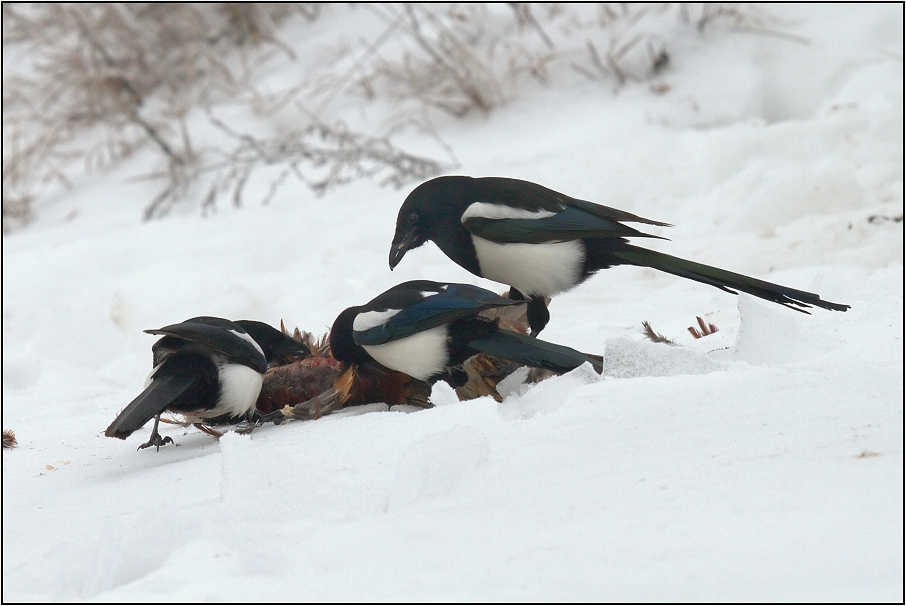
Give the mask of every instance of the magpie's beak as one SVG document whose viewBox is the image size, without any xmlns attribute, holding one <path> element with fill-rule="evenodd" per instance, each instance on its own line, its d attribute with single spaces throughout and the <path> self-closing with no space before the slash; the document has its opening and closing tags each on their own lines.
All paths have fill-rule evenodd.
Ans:
<svg viewBox="0 0 906 606">
<path fill-rule="evenodd" d="M 407 251 L 411 249 L 419 246 L 423 243 L 420 239 L 415 230 L 411 230 L 400 237 L 394 238 L 389 255 L 389 266 L 392 271 L 402 259 Z"/>
<path fill-rule="evenodd" d="M 312 356 L 309 348 L 300 342 L 298 347 L 286 347 L 275 353 L 273 359 L 268 362 L 268 369 L 280 366 L 288 365 L 305 359 Z"/>
</svg>

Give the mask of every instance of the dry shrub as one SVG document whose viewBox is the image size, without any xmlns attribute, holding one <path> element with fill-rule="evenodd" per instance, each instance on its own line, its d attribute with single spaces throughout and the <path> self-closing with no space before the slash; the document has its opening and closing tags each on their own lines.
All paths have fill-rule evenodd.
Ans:
<svg viewBox="0 0 906 606">
<path fill-rule="evenodd" d="M 256 137 L 251 134 L 238 132 L 212 116 L 212 122 L 236 142 L 230 152 L 220 152 L 222 159 L 204 166 L 208 190 L 201 205 L 204 210 L 214 209 L 221 195 L 229 194 L 235 206 L 241 206 L 245 189 L 254 172 L 267 168 L 278 168 L 279 172 L 260 201 L 266 205 L 290 175 L 320 195 L 334 187 L 385 173 L 382 183 L 398 187 L 410 181 L 423 180 L 440 172 L 443 167 L 439 162 L 404 152 L 396 147 L 385 137 L 373 137 L 351 131 L 341 123 L 331 125 L 313 121 L 300 128 L 293 129 L 269 138 Z M 146 209 L 145 218 L 165 215 L 174 205 L 184 198 L 188 186 L 197 179 L 170 180 L 169 184 Z"/>
<path fill-rule="evenodd" d="M 225 4 L 106 3 L 21 5 L 3 4 L 3 49 L 22 61 L 21 68 L 3 78 L 3 224 L 28 220 L 34 200 L 55 185 L 68 185 L 79 161 L 87 169 L 104 168 L 150 143 L 166 159 L 167 171 L 177 178 L 198 161 L 185 127 L 185 117 L 194 109 L 234 96 L 243 87 L 252 50 L 259 54 L 264 47 L 291 53 L 275 36 L 280 23 L 295 13 L 310 19 L 317 17 L 317 6 L 302 4 Z M 235 55 L 233 62 L 223 59 Z"/>
<path fill-rule="evenodd" d="M 653 77 L 670 66 L 668 42 L 677 23 L 696 36 L 717 28 L 802 40 L 782 33 L 781 25 L 762 9 L 740 4 L 629 4 L 565 5 L 554 3 L 365 5 L 361 8 L 381 23 L 380 33 L 341 69 L 339 63 L 318 76 L 304 74 L 278 98 L 266 99 L 249 84 L 276 57 L 295 59 L 294 51 L 277 36 L 280 29 L 291 17 L 311 21 L 320 17 L 322 5 L 301 3 L 267 4 L 239 3 L 179 4 L 149 3 L 3 4 L 3 42 L 6 55 L 3 86 L 3 229 L 29 221 L 36 200 L 70 181 L 84 170 L 102 169 L 144 147 L 156 150 L 162 164 L 150 177 L 163 180 L 163 188 L 146 209 L 145 218 L 161 216 L 181 201 L 198 195 L 204 209 L 213 207 L 221 195 L 230 195 L 237 205 L 251 176 L 259 171 L 276 173 L 264 202 L 292 175 L 320 194 L 333 186 L 383 173 L 383 182 L 399 186 L 410 180 L 422 180 L 450 166 L 397 149 L 388 137 L 355 133 L 328 116 L 332 101 L 343 92 L 394 100 L 400 123 L 416 122 L 430 133 L 429 111 L 437 110 L 460 117 L 475 111 L 487 113 L 519 93 L 521 79 L 561 83 L 566 74 L 578 74 L 615 90 Z M 258 116 L 280 111 L 295 101 L 302 111 L 301 126 L 269 137 L 246 133 L 211 116 L 218 104 L 242 105 Z M 214 146 L 194 144 L 190 128 L 203 115 L 223 136 Z M 334 5 L 324 10 L 347 11 L 351 7 Z M 314 112 L 300 105 L 304 96 Z"/>
<path fill-rule="evenodd" d="M 679 5 L 680 15 L 684 23 L 695 26 L 699 32 L 704 32 L 708 29 L 720 27 L 738 32 L 764 35 L 781 38 L 789 41 L 807 44 L 808 39 L 782 31 L 785 25 L 782 21 L 759 6 L 746 3 L 709 3 L 693 4 L 683 3 Z"/>
<path fill-rule="evenodd" d="M 461 117 L 473 109 L 488 112 L 502 101 L 502 93 L 496 75 L 486 58 L 479 54 L 490 38 L 484 31 L 483 18 L 486 8 L 482 5 L 454 6 L 442 9 L 429 5 L 407 4 L 398 9 L 391 7 L 373 7 L 374 11 L 390 22 L 389 27 L 400 30 L 408 41 L 414 42 L 414 48 L 406 48 L 399 60 L 388 60 L 376 55 L 366 76 L 359 81 L 360 86 L 369 87 L 372 81 L 381 80 L 383 94 L 395 99 L 415 99 L 426 105 Z"/>
<path fill-rule="evenodd" d="M 566 5 L 558 3 L 509 3 L 505 4 L 418 4 L 369 6 L 387 28 L 354 64 L 359 76 L 353 80 L 367 98 L 381 97 L 414 101 L 459 117 L 475 110 L 486 113 L 518 93 L 518 83 L 525 75 L 546 84 L 555 76 L 570 71 L 612 87 L 615 91 L 631 82 L 642 82 L 669 68 L 669 42 L 676 34 L 674 26 L 679 25 L 693 35 L 704 35 L 706 31 L 721 29 L 776 36 L 801 43 L 803 39 L 783 33 L 780 22 L 758 7 L 732 3 L 702 4 L 663 4 L 602 3 L 591 5 Z"/>
</svg>

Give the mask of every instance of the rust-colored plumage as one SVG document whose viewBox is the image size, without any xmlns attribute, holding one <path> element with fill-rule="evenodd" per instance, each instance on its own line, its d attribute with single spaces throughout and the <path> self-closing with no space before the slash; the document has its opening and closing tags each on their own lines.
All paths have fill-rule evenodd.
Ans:
<svg viewBox="0 0 906 606">
<path fill-rule="evenodd" d="M 344 370 L 343 365 L 328 354 L 327 356 L 317 355 L 290 364 L 269 369 L 265 375 L 261 391 L 256 405 L 258 413 L 264 415 L 309 400 L 331 388 Z"/>
<path fill-rule="evenodd" d="M 484 353 L 480 353 L 466 361 L 463 365 L 469 380 L 455 390 L 460 400 L 468 400 L 489 395 L 499 402 L 503 400 L 497 390 L 497 385 L 519 367 L 508 360 Z M 494 308 L 483 311 L 480 315 L 491 320 L 497 321 L 500 328 L 528 334 L 530 329 L 527 317 L 527 305 L 521 304 Z M 552 371 L 539 368 L 532 368 L 526 381 L 533 383 L 538 382 L 556 374 Z M 550 297 L 545 297 L 545 304 L 550 304 Z M 506 298 L 509 293 L 507 292 L 501 295 Z"/>
<path fill-rule="evenodd" d="M 2 430 L 2 445 L 3 449 L 9 449 L 17 447 L 17 441 L 14 432 L 11 430 Z"/>
<path fill-rule="evenodd" d="M 388 369 L 375 362 L 346 365 L 332 357 L 326 335 L 317 340 L 312 334 L 295 328 L 292 337 L 307 344 L 312 352 L 312 357 L 267 370 L 256 410 L 266 419 L 280 421 L 287 418 L 301 420 L 317 418 L 345 407 L 378 402 L 390 405 L 411 405 L 426 409 L 432 406 L 429 400 L 431 386 L 400 372 Z M 281 329 L 286 335 L 290 333 L 281 322 Z"/>
</svg>

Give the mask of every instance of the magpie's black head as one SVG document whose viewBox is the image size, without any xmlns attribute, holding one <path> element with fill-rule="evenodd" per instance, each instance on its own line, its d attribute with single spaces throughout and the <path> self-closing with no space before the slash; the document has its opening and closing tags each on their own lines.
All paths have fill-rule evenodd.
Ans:
<svg viewBox="0 0 906 606">
<path fill-rule="evenodd" d="M 250 320 L 239 320 L 234 323 L 241 326 L 259 345 L 263 351 L 269 367 L 288 364 L 295 360 L 307 358 L 311 355 L 309 347 L 269 325 L 262 322 Z"/>
<path fill-rule="evenodd" d="M 451 220 L 458 223 L 461 214 L 470 202 L 464 195 L 473 179 L 469 177 L 459 176 L 445 176 L 430 180 L 420 185 L 409 194 L 400 209 L 396 224 L 396 229 L 389 256 L 389 263 L 392 270 L 401 260 L 407 251 L 419 247 L 428 240 L 432 240 L 437 232 L 449 229 Z"/>
<path fill-rule="evenodd" d="M 363 306 L 354 306 L 346 309 L 337 317 L 331 328 L 329 339 L 332 354 L 335 359 L 346 364 L 365 363 L 373 360 L 366 351 L 353 340 L 353 323 L 356 317 L 361 310 Z"/>
</svg>

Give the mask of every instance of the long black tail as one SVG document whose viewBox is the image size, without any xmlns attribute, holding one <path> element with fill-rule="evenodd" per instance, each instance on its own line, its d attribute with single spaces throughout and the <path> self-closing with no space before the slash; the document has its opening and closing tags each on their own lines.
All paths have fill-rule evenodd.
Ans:
<svg viewBox="0 0 906 606">
<path fill-rule="evenodd" d="M 167 375 L 154 379 L 148 387 L 130 403 L 126 407 L 109 426 L 104 434 L 108 437 L 115 437 L 123 440 L 157 415 L 165 411 L 166 407 L 193 385 L 194 379 L 188 376 Z"/>
<path fill-rule="evenodd" d="M 628 264 L 657 269 L 671 274 L 714 286 L 732 294 L 739 294 L 735 291 L 741 291 L 804 313 L 810 313 L 804 309 L 815 306 L 834 311 L 846 311 L 851 306 L 824 301 L 816 294 L 786 287 L 739 274 L 646 249 L 626 244 L 625 246 L 613 251 L 613 255 Z"/>
<path fill-rule="evenodd" d="M 584 353 L 576 350 L 512 331 L 501 329 L 487 336 L 469 342 L 469 347 L 495 356 L 530 366 L 543 368 L 559 372 L 568 372 L 588 361 L 600 375 L 603 370 L 603 357 Z"/>
</svg>

